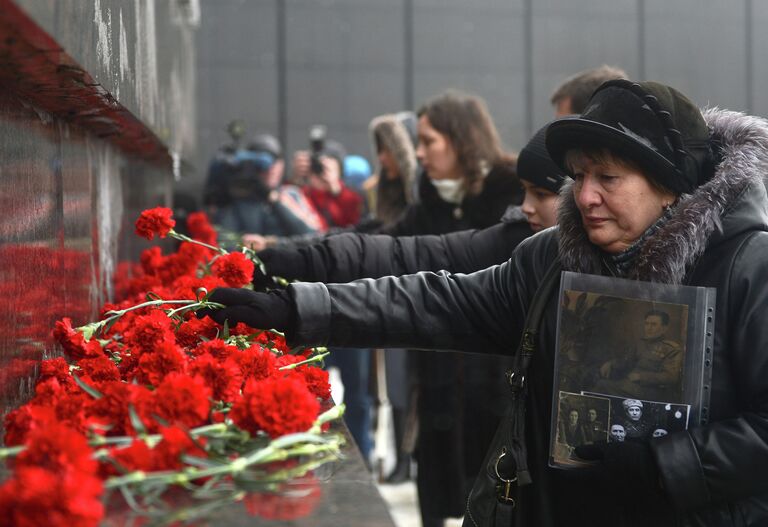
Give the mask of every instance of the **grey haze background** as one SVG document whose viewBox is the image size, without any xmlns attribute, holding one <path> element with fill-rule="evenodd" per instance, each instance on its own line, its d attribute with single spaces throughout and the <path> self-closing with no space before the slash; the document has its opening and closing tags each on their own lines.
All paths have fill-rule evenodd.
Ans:
<svg viewBox="0 0 768 527">
<path fill-rule="evenodd" d="M 350 152 L 372 157 L 367 125 L 378 114 L 416 108 L 427 98 L 451 86 L 484 96 L 507 147 L 518 150 L 530 134 L 553 117 L 549 98 L 555 86 L 573 72 L 605 63 L 622 67 L 635 79 L 660 80 L 690 96 L 700 106 L 713 105 L 768 116 L 768 63 L 763 52 L 768 46 L 768 32 L 758 30 L 768 24 L 768 3 L 749 0 L 512 0 L 201 0 L 201 24 L 197 34 L 198 149 L 195 174 L 184 183 L 192 187 L 202 184 L 209 158 L 226 139 L 225 125 L 234 118 L 245 119 L 250 134 L 267 130 L 282 138 L 287 152 L 306 147 L 308 126 L 318 123 L 327 124 L 330 136 L 343 142 Z"/>
</svg>

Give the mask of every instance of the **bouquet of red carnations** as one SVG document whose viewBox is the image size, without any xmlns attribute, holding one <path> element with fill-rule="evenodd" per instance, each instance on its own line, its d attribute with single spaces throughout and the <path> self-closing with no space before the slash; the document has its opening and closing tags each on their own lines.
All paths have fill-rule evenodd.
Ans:
<svg viewBox="0 0 768 527">
<path fill-rule="evenodd" d="M 216 505 L 243 500 L 250 511 L 267 516 L 308 510 L 274 506 L 282 485 L 295 478 L 311 482 L 311 471 L 339 455 L 342 437 L 327 432 L 328 422 L 340 416 L 344 408 L 332 406 L 327 372 L 320 368 L 324 349 L 289 349 L 282 334 L 238 324 L 232 328 L 195 315 L 196 310 L 221 307 L 207 300 L 207 292 L 217 287 L 249 287 L 257 258 L 249 249 L 230 253 L 216 246 L 216 233 L 202 213 L 189 215 L 189 236 L 176 233 L 169 208 L 145 210 L 136 223 L 136 233 L 147 238 L 170 235 L 181 242 L 176 253 L 164 256 L 157 246 L 145 251 L 131 278 L 122 277 L 119 288 L 126 297 L 120 304 L 104 306 L 102 320 L 74 328 L 69 317 L 57 322 L 53 334 L 67 356 L 41 361 L 34 398 L 6 416 L 4 457 L 12 474 L 0 487 L 0 516 L 15 525 L 94 526 L 102 520 L 111 489 L 117 489 L 136 513 L 179 519 L 179 514 L 162 506 L 162 497 L 172 487 L 184 487 L 194 496 L 197 511 L 207 513 Z M 307 496 L 317 496 L 318 490 L 311 486 Z M 196 511 L 186 512 L 184 518 L 193 518 Z"/>
</svg>

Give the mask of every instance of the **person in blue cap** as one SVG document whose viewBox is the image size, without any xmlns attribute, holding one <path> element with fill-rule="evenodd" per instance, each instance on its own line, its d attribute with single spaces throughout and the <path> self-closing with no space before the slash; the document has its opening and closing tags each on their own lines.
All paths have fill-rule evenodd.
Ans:
<svg viewBox="0 0 768 527">
<path fill-rule="evenodd" d="M 220 198 L 213 215 L 213 223 L 224 230 L 236 233 L 258 232 L 265 235 L 286 236 L 315 233 L 320 229 L 321 220 L 298 188 L 282 184 L 284 165 L 281 148 L 277 139 L 269 134 L 258 134 L 243 148 L 238 149 L 233 153 L 231 162 L 232 168 L 224 177 L 209 181 L 208 186 L 218 190 Z"/>
</svg>

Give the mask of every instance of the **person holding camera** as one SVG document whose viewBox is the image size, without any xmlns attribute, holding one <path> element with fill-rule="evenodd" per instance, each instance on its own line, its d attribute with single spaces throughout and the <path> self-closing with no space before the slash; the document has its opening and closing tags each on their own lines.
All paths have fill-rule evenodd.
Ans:
<svg viewBox="0 0 768 527">
<path fill-rule="evenodd" d="M 315 208 L 323 221 L 323 231 L 336 227 L 350 227 L 355 225 L 360 221 L 363 204 L 363 199 L 359 194 L 346 186 L 343 180 L 344 161 L 346 157 L 346 152 L 342 144 L 332 140 L 323 139 L 319 146 L 315 146 L 317 139 L 312 140 L 313 147 L 312 151 L 297 151 L 293 157 L 293 172 L 295 180 L 303 183 L 302 188 L 306 197 Z"/>
<path fill-rule="evenodd" d="M 235 233 L 254 232 L 266 235 L 285 236 L 316 233 L 323 228 L 322 220 L 297 187 L 281 185 L 284 168 L 280 144 L 274 136 L 267 134 L 259 134 L 243 149 L 233 152 L 230 170 L 225 173 L 225 177 L 210 178 L 207 187 L 217 190 L 218 202 L 213 214 L 213 222 L 221 228 Z"/>
</svg>

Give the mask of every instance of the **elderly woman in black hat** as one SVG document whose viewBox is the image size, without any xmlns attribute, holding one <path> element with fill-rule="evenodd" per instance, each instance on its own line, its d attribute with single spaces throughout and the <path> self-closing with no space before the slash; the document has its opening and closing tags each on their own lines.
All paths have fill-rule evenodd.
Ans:
<svg viewBox="0 0 768 527">
<path fill-rule="evenodd" d="M 226 290 L 212 295 L 223 297 L 228 307 L 213 316 L 284 330 L 293 344 L 378 345 L 510 353 L 520 340 L 524 317 L 551 262 L 558 260 L 564 270 L 662 283 L 716 287 L 717 293 L 709 424 L 642 443 L 625 441 L 607 444 L 598 469 L 561 471 L 547 466 L 557 309 L 556 293 L 548 297 L 537 338 L 537 350 L 527 371 L 526 434 L 531 484 L 521 487 L 512 516 L 525 526 L 596 525 L 760 525 L 768 523 L 768 327 L 765 322 L 768 299 L 768 205 L 763 177 L 768 171 L 768 125 L 761 119 L 716 109 L 701 113 L 683 94 L 660 84 L 611 81 L 597 89 L 583 115 L 553 122 L 545 139 L 551 157 L 571 172 L 574 181 L 563 191 L 557 227 L 543 231 L 523 242 L 507 263 L 468 275 L 422 273 L 342 284 L 298 283 L 281 292 L 265 294 Z M 501 525 L 488 518 L 482 520 L 470 510 L 464 525 Z"/>
</svg>

